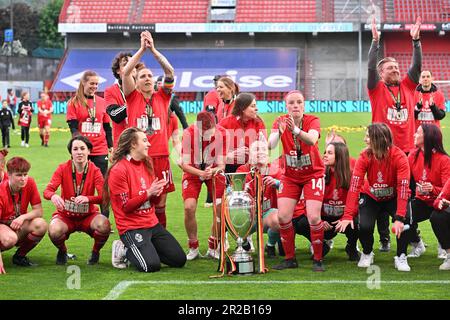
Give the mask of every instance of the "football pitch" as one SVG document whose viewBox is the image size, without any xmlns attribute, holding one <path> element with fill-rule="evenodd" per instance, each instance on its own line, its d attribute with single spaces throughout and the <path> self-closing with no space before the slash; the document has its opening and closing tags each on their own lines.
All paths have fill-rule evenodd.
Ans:
<svg viewBox="0 0 450 320">
<path fill-rule="evenodd" d="M 132 268 L 122 270 L 114 269 L 111 264 L 111 244 L 118 236 L 111 211 L 111 221 L 115 230 L 100 253 L 100 263 L 91 267 L 86 264 L 94 241 L 86 234 L 74 233 L 66 242 L 69 252 L 76 255 L 76 260 L 69 260 L 67 266 L 59 266 L 55 264 L 57 250 L 46 235 L 39 245 L 27 255 L 38 267 L 22 268 L 12 264 L 13 249 L 2 253 L 4 263 L 7 274 L 0 276 L 0 299 L 99 300 L 104 299 L 137 300 L 155 299 L 162 300 L 228 300 L 267 299 L 274 300 L 337 299 L 422 299 L 449 299 L 450 272 L 437 270 L 442 261 L 437 258 L 437 242 L 428 221 L 420 223 L 419 227 L 424 241 L 429 247 L 422 257 L 408 260 L 412 272 L 399 272 L 394 268 L 395 240 L 391 233 L 391 252 L 385 253 L 378 252 L 378 234 L 375 230 L 374 265 L 368 269 L 357 268 L 356 262 L 349 262 L 345 251 L 346 236 L 342 234 L 335 238 L 334 247 L 324 259 L 326 271 L 322 273 L 313 273 L 309 250 L 309 242 L 302 237 L 296 237 L 296 252 L 299 268 L 280 271 L 271 270 L 271 266 L 280 262 L 280 258 L 266 259 L 266 264 L 270 269 L 268 273 L 248 276 L 226 276 L 217 278 L 217 261 L 205 258 L 187 262 L 183 269 L 174 269 L 163 266 L 160 272 L 146 274 L 137 272 Z M 43 199 L 42 193 L 58 164 L 67 160 L 70 156 L 66 148 L 70 135 L 63 115 L 55 115 L 48 149 L 41 146 L 34 115 L 29 148 L 20 147 L 20 135 L 11 133 L 12 145 L 8 157 L 23 156 L 32 163 L 30 175 L 35 178 L 43 201 L 44 217 L 48 223 L 55 209 L 52 203 Z M 356 157 L 364 146 L 363 139 L 366 125 L 370 122 L 370 113 L 325 113 L 320 115 L 322 136 L 319 142 L 320 150 L 324 151 L 324 138 L 332 126 L 347 139 L 351 157 Z M 184 226 L 183 201 L 181 195 L 181 171 L 172 161 L 172 168 L 177 191 L 168 195 L 167 208 L 168 229 L 187 251 L 187 238 Z M 212 217 L 212 209 L 203 207 L 206 196 L 206 188 L 202 189 L 197 214 L 200 249 L 202 254 L 206 252 Z M 445 149 L 450 153 L 450 117 L 448 116 L 442 122 Z M 262 114 L 266 127 L 270 128 L 277 114 Z M 188 122 L 192 124 L 196 115 L 188 115 Z M 230 241 L 232 249 L 235 241 Z"/>
</svg>

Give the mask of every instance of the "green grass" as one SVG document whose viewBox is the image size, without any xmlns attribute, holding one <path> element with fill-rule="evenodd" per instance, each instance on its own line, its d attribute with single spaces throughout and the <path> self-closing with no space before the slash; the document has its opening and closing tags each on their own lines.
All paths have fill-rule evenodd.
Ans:
<svg viewBox="0 0 450 320">
<path fill-rule="evenodd" d="M 309 259 L 308 244 L 304 238 L 297 237 L 296 254 L 300 265 L 298 269 L 279 271 L 271 271 L 263 275 L 225 277 L 213 280 L 210 276 L 217 275 L 217 262 L 205 259 L 188 262 L 182 270 L 163 267 L 160 272 L 152 274 L 139 273 L 133 269 L 118 270 L 111 267 L 111 242 L 118 238 L 117 230 L 110 238 L 101 252 L 100 264 L 95 266 L 86 265 L 93 242 L 91 238 L 85 234 L 76 233 L 66 242 L 70 253 L 77 254 L 77 259 L 69 262 L 66 267 L 55 266 L 56 249 L 47 236 L 42 241 L 28 256 L 40 266 L 33 268 L 20 268 L 12 265 L 11 258 L 15 250 L 10 250 L 2 253 L 7 274 L 0 276 L 0 299 L 103 299 L 120 281 L 152 281 L 148 283 L 133 284 L 124 290 L 118 299 L 313 299 L 449 299 L 448 283 L 438 283 L 450 280 L 450 273 L 437 270 L 441 261 L 436 258 L 436 240 L 428 221 L 420 224 L 421 233 L 428 246 L 427 252 L 420 259 L 409 259 L 412 272 L 400 273 L 394 269 L 395 240 L 390 253 L 378 253 L 378 236 L 375 232 L 375 263 L 380 269 L 381 288 L 370 290 L 365 283 L 372 275 L 348 261 L 344 249 L 346 237 L 342 235 L 336 236 L 334 248 L 325 258 L 326 272 L 317 274 L 311 271 L 312 263 Z M 71 134 L 67 131 L 63 116 L 55 116 L 53 126 L 64 130 L 52 131 L 49 148 L 42 148 L 37 131 L 31 133 L 30 149 L 20 148 L 20 136 L 12 134 L 12 146 L 8 158 L 17 155 L 27 158 L 32 164 L 30 175 L 34 177 L 41 193 L 45 187 L 58 164 L 67 160 L 69 155 L 65 147 Z M 342 133 L 348 142 L 352 156 L 356 158 L 363 146 L 364 127 L 370 120 L 370 115 L 365 113 L 319 114 L 323 130 L 320 145 L 322 152 L 327 128 L 335 125 L 346 130 Z M 172 166 L 177 190 L 169 195 L 167 205 L 168 228 L 186 250 L 187 238 L 184 227 L 183 203 L 181 199 L 181 172 L 178 167 Z M 203 204 L 206 197 L 205 190 L 201 192 L 197 214 L 201 253 L 206 251 L 212 214 L 211 209 L 204 209 Z M 69 289 L 72 277 L 70 266 L 79 266 L 81 276 L 80 289 Z M 446 117 L 442 123 L 446 149 L 450 151 L 450 118 Z M 49 221 L 54 208 L 51 202 L 43 200 L 45 220 Z M 393 280 L 411 281 L 434 280 L 439 282 L 425 284 L 415 283 L 388 283 Z M 269 128 L 276 114 L 263 114 L 266 124 Z M 253 281 L 262 283 L 223 284 L 231 281 Z M 270 267 L 279 262 L 279 258 L 266 260 L 266 264 Z M 332 280 L 359 281 L 351 283 L 325 283 Z M 188 119 L 190 123 L 194 120 L 194 116 L 189 114 Z M 288 283 L 284 281 L 306 281 L 302 283 Z M 186 282 L 169 283 L 160 281 L 182 281 Z M 321 283 L 312 283 L 307 281 L 322 281 Z"/>
</svg>

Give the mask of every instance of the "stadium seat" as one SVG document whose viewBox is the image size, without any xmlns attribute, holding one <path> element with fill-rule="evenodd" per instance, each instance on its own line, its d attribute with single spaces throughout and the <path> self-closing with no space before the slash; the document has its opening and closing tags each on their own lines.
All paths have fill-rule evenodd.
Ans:
<svg viewBox="0 0 450 320">
<path fill-rule="evenodd" d="M 448 21 L 449 16 L 450 16 L 448 0 L 397 0 L 393 1 L 394 11 L 394 15 L 389 15 L 386 11 L 387 22 L 414 22 L 417 16 L 421 16 L 423 22 L 427 23 Z M 385 6 L 387 1 L 385 0 Z M 394 18 L 387 18 L 392 17 Z"/>
</svg>

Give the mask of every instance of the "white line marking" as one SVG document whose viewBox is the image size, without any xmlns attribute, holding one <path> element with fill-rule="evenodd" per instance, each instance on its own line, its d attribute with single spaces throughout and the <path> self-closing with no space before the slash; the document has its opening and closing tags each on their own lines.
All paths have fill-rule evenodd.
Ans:
<svg viewBox="0 0 450 320">
<path fill-rule="evenodd" d="M 233 281 L 235 280 L 227 281 L 220 280 L 218 281 L 180 281 L 175 280 L 171 281 L 121 281 L 113 288 L 103 300 L 117 300 L 124 291 L 129 287 L 136 284 L 159 285 L 202 285 L 206 284 L 211 285 L 247 284 L 256 285 L 272 285 L 307 284 L 367 284 L 369 280 L 329 280 L 319 281 L 309 280 L 287 281 Z M 380 280 L 378 284 L 433 284 L 448 285 L 450 284 L 450 280 L 414 280 L 410 281 L 394 280 Z"/>
</svg>

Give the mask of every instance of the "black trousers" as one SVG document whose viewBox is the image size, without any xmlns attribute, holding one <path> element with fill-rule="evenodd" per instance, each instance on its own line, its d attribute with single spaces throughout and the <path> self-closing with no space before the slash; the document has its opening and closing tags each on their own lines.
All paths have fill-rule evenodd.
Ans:
<svg viewBox="0 0 450 320">
<path fill-rule="evenodd" d="M 141 272 L 155 272 L 159 271 L 161 267 L 161 263 L 168 265 L 170 267 L 175 267 L 180 268 L 184 266 L 186 262 L 186 256 L 178 241 L 159 223 L 155 226 L 148 229 L 141 229 L 128 231 L 121 236 L 121 240 L 128 249 L 126 255 L 127 259 Z"/>
<path fill-rule="evenodd" d="M 436 210 L 432 211 L 430 218 L 431 225 L 434 232 L 442 248 L 446 250 L 450 248 L 450 207 L 445 210 Z"/>
<path fill-rule="evenodd" d="M 87 158 L 91 161 L 99 168 L 103 176 L 104 178 L 106 174 L 108 169 L 108 155 L 99 155 L 91 156 L 91 155 Z M 102 206 L 101 207 L 101 212 L 105 217 L 109 218 L 109 209 Z"/>
<path fill-rule="evenodd" d="M 310 230 L 310 226 L 306 216 L 302 214 L 302 216 L 296 218 L 292 220 L 293 226 L 296 233 L 303 236 L 311 242 Z M 345 234 L 347 237 L 347 245 L 353 248 L 356 248 L 358 238 L 357 223 L 357 218 L 354 219 L 354 225 L 355 229 L 352 229 L 350 225 L 346 227 Z M 333 225 L 333 229 L 324 232 L 324 240 L 330 240 L 334 238 L 337 234 Z M 331 224 L 333 222 L 339 220 L 339 218 L 334 218 L 322 217 L 322 220 L 326 221 Z"/>
<path fill-rule="evenodd" d="M 366 194 L 362 193 L 360 197 L 359 214 L 359 237 L 363 250 L 364 255 L 372 252 L 374 240 L 374 231 L 376 220 L 386 212 L 392 217 L 395 216 L 397 209 L 397 200 L 396 198 L 386 201 L 376 201 Z M 410 237 L 410 230 L 406 230 L 401 234 L 400 238 L 397 238 L 397 256 L 399 256 L 406 253 Z M 411 211 L 410 204 L 408 201 L 406 217 L 406 224 L 411 224 Z"/>
<path fill-rule="evenodd" d="M 26 142 L 24 143 L 28 144 L 29 142 L 29 137 L 30 137 L 29 133 L 30 127 L 22 126 L 21 127 L 21 140 Z"/>
<path fill-rule="evenodd" d="M 389 220 L 389 214 L 387 213 L 382 213 L 377 220 L 377 228 L 379 235 L 380 241 L 386 242 L 390 242 L 390 238 L 389 225 L 390 225 Z"/>
<path fill-rule="evenodd" d="M 2 140 L 2 144 L 4 148 L 10 146 L 10 139 L 9 126 L 2 126 L 1 128 Z"/>
<path fill-rule="evenodd" d="M 411 201 L 412 217 L 411 232 L 410 237 L 411 235 L 409 242 L 419 242 L 420 240 L 419 234 L 417 232 L 418 227 L 418 223 L 429 219 L 434 209 L 433 207 L 429 206 L 424 202 L 416 198 Z"/>
</svg>

